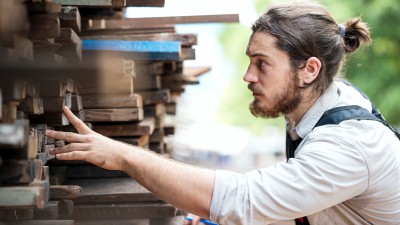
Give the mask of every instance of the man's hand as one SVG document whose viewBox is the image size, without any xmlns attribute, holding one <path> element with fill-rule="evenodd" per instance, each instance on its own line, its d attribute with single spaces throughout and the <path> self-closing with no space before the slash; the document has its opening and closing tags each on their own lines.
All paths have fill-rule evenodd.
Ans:
<svg viewBox="0 0 400 225">
<path fill-rule="evenodd" d="M 50 130 L 46 130 L 46 136 L 59 140 L 64 140 L 70 143 L 64 146 L 55 148 L 50 150 L 50 154 L 56 155 L 56 158 L 62 160 L 83 160 L 109 170 L 122 170 L 122 157 L 127 150 L 128 152 L 128 146 L 120 142 L 112 140 L 93 131 L 88 127 L 67 108 L 69 107 L 64 107 L 64 114 L 79 133 L 65 132 L 61 132 Z"/>
<path fill-rule="evenodd" d="M 184 223 L 184 225 L 198 225 L 201 218 L 202 217 L 196 216 L 198 215 L 190 214 L 190 213 L 186 216 L 192 218 L 191 220 L 186 219 Z"/>
</svg>

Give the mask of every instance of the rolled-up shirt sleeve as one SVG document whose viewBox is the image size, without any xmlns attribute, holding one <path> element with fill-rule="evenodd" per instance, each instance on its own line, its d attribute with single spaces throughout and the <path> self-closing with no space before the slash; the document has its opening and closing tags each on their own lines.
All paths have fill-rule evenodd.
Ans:
<svg viewBox="0 0 400 225">
<path fill-rule="evenodd" d="M 282 220 L 287 220 L 309 215 L 342 202 L 363 192 L 368 188 L 368 170 L 365 158 L 356 148 L 341 140 L 310 140 L 295 157 L 287 162 L 278 163 L 267 168 L 252 171 L 242 174 L 217 169 L 210 211 L 210 219 L 221 225 L 245 224 L 250 225 L 267 224 Z"/>
</svg>

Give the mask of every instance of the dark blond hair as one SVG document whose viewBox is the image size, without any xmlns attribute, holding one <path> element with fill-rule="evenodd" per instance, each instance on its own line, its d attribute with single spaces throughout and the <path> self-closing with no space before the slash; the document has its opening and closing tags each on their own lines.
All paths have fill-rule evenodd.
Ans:
<svg viewBox="0 0 400 225">
<path fill-rule="evenodd" d="M 349 20 L 344 25 L 338 25 L 329 12 L 320 5 L 312 2 L 297 1 L 289 3 L 278 5 L 271 8 L 255 22 L 252 28 L 253 33 L 261 31 L 269 33 L 277 38 L 276 45 L 278 48 L 288 53 L 291 63 L 291 67 L 295 71 L 304 67 L 307 60 L 311 57 L 316 57 L 320 60 L 322 65 L 318 77 L 313 81 L 312 85 L 316 93 L 321 94 L 332 83 L 334 78 L 339 72 L 344 62 L 345 55 L 355 51 L 361 44 L 368 44 L 371 40 L 369 30 L 367 24 L 361 21 L 359 17 Z"/>
</svg>

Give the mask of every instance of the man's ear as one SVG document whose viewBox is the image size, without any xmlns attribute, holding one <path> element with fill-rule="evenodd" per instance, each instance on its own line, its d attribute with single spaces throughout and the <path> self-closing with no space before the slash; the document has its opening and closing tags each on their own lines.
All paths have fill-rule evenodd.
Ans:
<svg viewBox="0 0 400 225">
<path fill-rule="evenodd" d="M 307 85 L 312 83 L 317 77 L 321 68 L 321 63 L 319 59 L 315 57 L 310 57 L 307 61 L 303 72 L 301 73 L 300 74 L 300 82 L 302 86 L 307 86 Z"/>
</svg>

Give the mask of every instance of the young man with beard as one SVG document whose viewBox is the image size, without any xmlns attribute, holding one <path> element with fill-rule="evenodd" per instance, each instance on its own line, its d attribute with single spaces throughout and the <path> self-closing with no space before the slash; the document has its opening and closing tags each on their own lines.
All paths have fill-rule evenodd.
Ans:
<svg viewBox="0 0 400 225">
<path fill-rule="evenodd" d="M 298 2 L 274 6 L 255 22 L 246 52 L 250 59 L 250 64 L 244 78 L 255 97 L 249 108 L 256 117 L 273 118 L 284 115 L 288 125 L 287 154 L 289 160 L 269 167 L 240 174 L 228 171 L 202 169 L 163 158 L 149 151 L 115 141 L 95 133 L 87 127 L 66 108 L 65 114 L 80 134 L 46 131 L 49 137 L 65 140 L 72 144 L 50 151 L 60 160 L 84 160 L 107 169 L 124 171 L 160 198 L 181 209 L 222 224 L 241 224 L 252 225 L 267 224 L 282 220 L 296 219 L 296 224 L 400 224 L 400 145 L 395 130 L 388 125 L 370 101 L 349 83 L 337 80 L 346 54 L 353 52 L 362 44 L 370 41 L 368 27 L 358 18 L 350 20 L 343 25 L 337 24 L 324 8 L 314 3 Z"/>
</svg>

